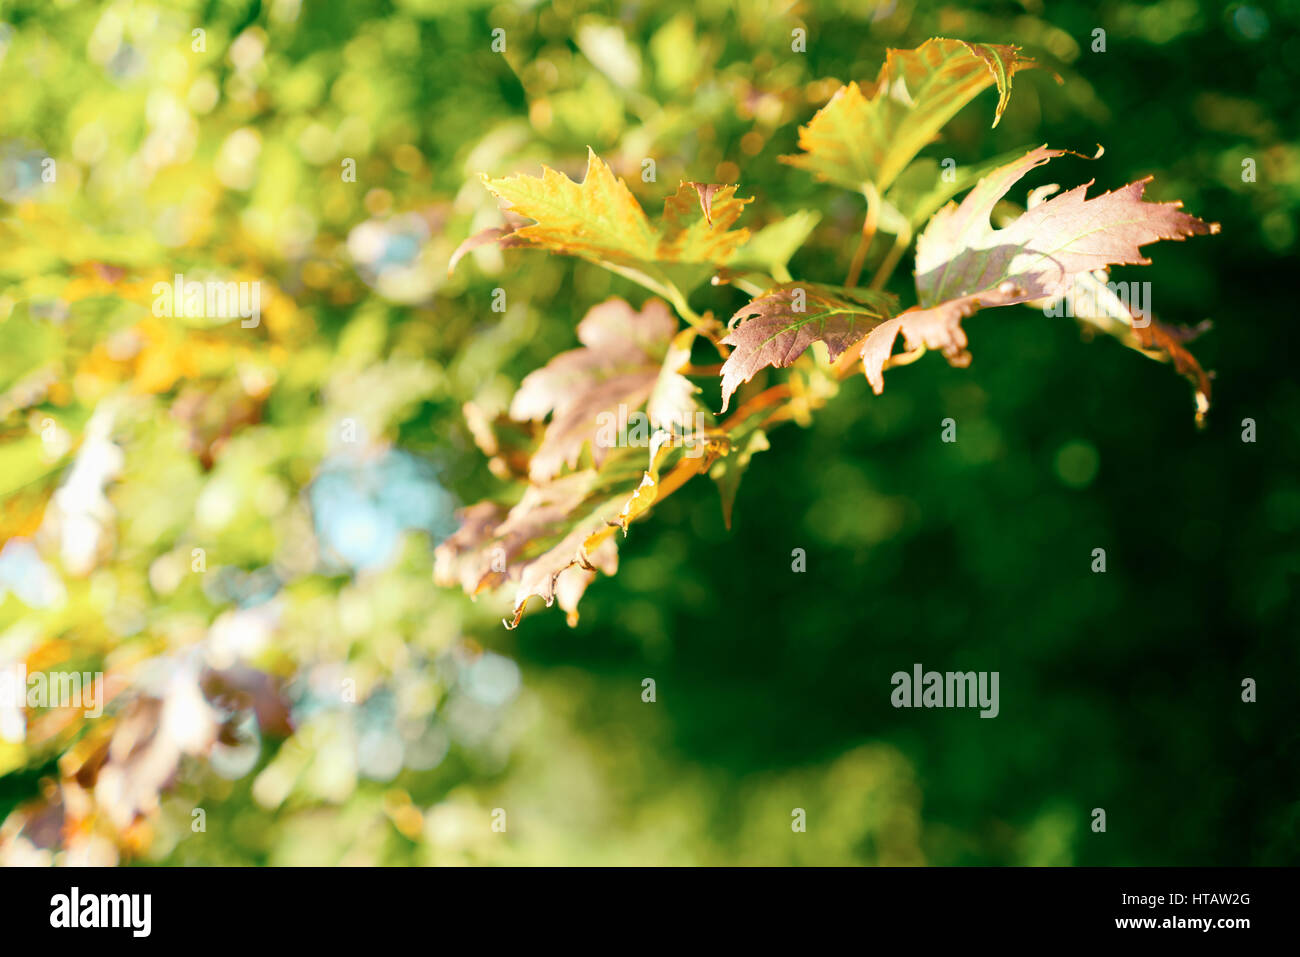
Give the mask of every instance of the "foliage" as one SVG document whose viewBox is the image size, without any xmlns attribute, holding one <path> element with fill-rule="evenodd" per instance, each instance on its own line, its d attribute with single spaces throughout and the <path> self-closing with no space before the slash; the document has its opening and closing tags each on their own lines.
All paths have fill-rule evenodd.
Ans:
<svg viewBox="0 0 1300 957">
<path fill-rule="evenodd" d="M 1210 3 L 894 4 L 749 2 L 480 4 L 421 0 L 12 3 L 0 12 L 0 669 L 104 674 L 104 712 L 0 706 L 0 862 L 221 864 L 524 863 L 1284 863 L 1296 848 L 1294 710 L 1268 677 L 1295 673 L 1295 536 L 1300 520 L 1288 266 L 1300 204 L 1294 10 Z M 1044 140 L 1104 157 L 1057 157 L 1045 170 L 1070 185 L 1093 179 L 1175 227 L 1174 198 L 1223 225 L 1223 237 L 1164 250 L 1139 270 L 1078 273 L 1060 301 L 996 310 L 982 274 L 927 288 L 909 275 L 936 224 L 971 211 L 977 183 L 1024 160 Z M 916 661 L 1004 672 L 1003 717 L 893 711 L 887 675 Z M 997 258 L 998 235 L 1045 205 L 1103 200 L 1032 189 L 1036 168 L 978 218 L 971 242 L 936 238 L 935 259 L 997 266 L 1025 284 L 1051 279 L 1032 263 Z M 175 278 L 260 284 L 260 322 L 154 308 Z M 607 390 L 647 414 L 646 447 L 599 444 Z M 1150 275 L 1165 324 L 1138 324 L 1106 282 Z M 1216 405 L 1199 433 L 1166 372 L 1121 347 L 1167 359 Z M 506 633 L 530 595 L 552 596 L 561 609 Z M 917 317 L 951 301 L 989 308 L 975 321 Z M 1081 574 L 1080 554 L 1107 546 L 1112 573 Z M 1258 706 L 1237 704 L 1237 681 L 1263 675 Z M 1087 833 L 1088 809 L 1112 807 L 1111 834 Z M 966 369 L 918 359 L 923 349 L 978 359 Z M 958 419 L 961 442 L 939 446 L 936 424 Z M 598 315 L 645 337 L 600 337 Z M 556 211 L 534 206 L 549 188 L 571 197 Z M 809 832 L 790 833 L 790 808 L 807 809 Z M 918 101 L 917 70 L 945 78 Z M 1259 420 L 1259 444 L 1240 442 L 1244 417 Z M 790 572 L 791 549 L 807 550 L 808 574 Z"/>
<path fill-rule="evenodd" d="M 1216 232 L 1219 228 L 1180 211 L 1181 202 L 1144 203 L 1145 181 L 1087 200 L 1084 185 L 1032 206 L 998 230 L 989 224 L 995 206 L 1030 171 L 1064 152 L 1040 147 L 983 174 L 960 205 L 952 201 L 932 215 L 915 243 L 917 305 L 899 312 L 892 297 L 880 291 L 899 257 L 886 259 L 866 289 L 856 285 L 880 215 L 881 198 L 946 122 L 981 91 L 996 84 L 999 94 L 994 126 L 1007 106 L 1013 73 L 1031 64 L 1015 48 L 932 38 L 914 50 L 891 50 L 869 95 L 854 84 L 839 89 L 800 133 L 801 154 L 783 159 L 827 181 L 861 191 L 867 205 L 862 236 L 843 288 L 828 288 L 793 279 L 782 282 L 753 268 L 730 273 L 748 233 L 730 229 L 744 211 L 734 185 L 683 183 L 666 201 L 662 226 L 652 226 L 626 185 L 592 152 L 581 185 L 546 167 L 541 178 L 483 179 L 511 212 L 535 220 L 522 228 L 492 228 L 495 241 L 583 257 L 665 295 L 720 356 L 722 412 L 740 386 L 768 367 L 804 366 L 815 398 L 782 382 L 747 399 L 740 412 L 716 427 L 693 432 L 695 387 L 685 384 L 692 354 L 684 346 L 663 369 L 644 343 L 664 344 L 677 332 L 660 303 L 652 317 L 616 300 L 595 307 L 577 327 L 586 348 L 565 354 L 525 379 L 510 408 L 514 418 L 537 419 L 554 412 L 529 469 L 532 484 L 504 522 L 484 516 L 493 506 L 484 502 L 468 510 L 454 544 L 442 550 L 438 579 L 444 584 L 462 583 L 471 595 L 508 578 L 516 584 L 513 627 L 530 596 L 554 601 L 561 577 L 617 567 L 610 549 L 594 564 L 591 551 L 609 541 L 607 523 L 621 528 L 705 467 L 685 455 L 663 483 L 659 455 L 667 440 L 708 445 L 707 460 L 754 449 L 740 440 L 819 405 L 857 360 L 878 395 L 886 368 L 912 362 L 928 349 L 940 350 L 953 366 L 970 362 L 962 320 L 981 308 L 1026 303 L 1053 305 L 1074 294 L 1077 282 L 1103 282 L 1109 266 L 1149 263 L 1139 247 L 1162 240 Z M 601 434 L 601 421 L 626 419 L 649 401 L 648 421 L 656 429 L 644 478 L 611 499 L 600 474 L 611 444 L 637 445 L 636 439 Z M 725 337 L 686 303 L 692 287 L 673 280 L 657 263 L 710 263 L 715 281 L 761 291 L 731 317 Z M 1209 410 L 1208 380 L 1177 334 L 1139 340 L 1146 353 L 1177 361 L 1197 385 L 1197 417 Z M 1115 298 L 1101 328 L 1127 336 L 1152 323 Z M 592 469 L 576 486 L 551 481 L 563 463 L 573 469 L 589 443 Z M 587 578 L 562 601 L 572 623 Z M 732 497 L 739 467 L 718 473 Z M 651 397 L 668 393 L 677 399 L 668 413 Z M 817 342 L 825 348 L 825 363 L 804 355 Z M 695 193 L 700 203 L 693 222 L 688 211 Z M 516 560 L 529 551 L 544 553 L 537 560 Z M 604 507 L 593 508 L 592 485 Z M 907 351 L 894 354 L 899 335 Z"/>
</svg>

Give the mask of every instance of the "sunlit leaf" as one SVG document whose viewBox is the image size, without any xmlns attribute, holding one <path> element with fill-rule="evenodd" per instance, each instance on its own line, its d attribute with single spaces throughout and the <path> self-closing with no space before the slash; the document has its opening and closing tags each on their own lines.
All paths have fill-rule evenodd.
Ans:
<svg viewBox="0 0 1300 957">
<path fill-rule="evenodd" d="M 594 261 L 627 264 L 666 262 L 723 264 L 748 238 L 748 230 L 731 230 L 749 200 L 736 197 L 736 187 L 683 182 L 666 201 L 661 221 L 653 224 L 624 182 L 593 152 L 589 151 L 586 175 L 580 184 L 545 166 L 541 178 L 522 174 L 502 179 L 482 178 L 486 185 L 512 212 L 536 221 L 511 233 L 511 241 L 520 240 L 556 252 L 583 257 Z"/>
<path fill-rule="evenodd" d="M 610 450 L 610 437 L 601 435 L 601 425 L 626 423 L 630 416 L 642 407 L 665 379 L 648 413 L 649 427 L 671 429 L 691 420 L 694 408 L 693 386 L 664 365 L 678 322 L 662 301 L 651 299 L 639 313 L 622 299 L 612 299 L 592 308 L 578 325 L 577 334 L 584 347 L 556 355 L 545 367 L 526 376 L 511 404 L 511 416 L 519 420 L 538 420 L 552 416 L 529 468 L 533 481 L 550 479 L 565 466 L 576 467 L 583 448 L 590 442 L 594 464 L 599 467 Z M 689 348 L 683 360 L 680 347 L 674 354 L 679 367 L 689 356 Z"/>
<path fill-rule="evenodd" d="M 435 581 L 444 585 L 459 584 L 471 596 L 509 582 L 514 585 L 513 619 L 507 624 L 512 627 L 521 619 L 529 597 L 541 597 L 548 606 L 563 595 L 571 624 L 577 620 L 576 603 L 597 569 L 610 574 L 617 567 L 616 556 L 607 548 L 614 535 L 647 512 L 663 493 L 663 470 L 671 468 L 677 483 L 708 469 L 724 445 L 687 446 L 660 431 L 650 442 L 648 463 L 644 448 L 621 448 L 610 454 L 602 468 L 583 470 L 529 486 L 516 506 L 507 510 L 485 501 L 461 512 L 461 528 L 436 549 Z"/>
<path fill-rule="evenodd" d="M 1142 200 L 1146 179 L 1091 199 L 1085 199 L 1087 185 L 1077 187 L 1027 210 L 1003 229 L 992 229 L 990 218 L 993 207 L 1027 172 L 1064 152 L 1041 147 L 983 177 L 960 204 L 951 203 L 935 215 L 917 243 L 917 284 L 920 305 L 872 329 L 859 350 L 866 376 L 878 394 L 883 388 L 883 369 L 899 360 L 891 356 L 894 340 L 901 334 L 908 350 L 938 349 L 956 366 L 970 362 L 961 320 L 979 309 L 1060 296 L 1070 291 L 1077 275 L 1115 264 L 1148 262 L 1139 247 L 1156 241 L 1217 232 L 1219 224 L 1209 224 L 1181 211 L 1181 203 L 1153 203 Z"/>
<path fill-rule="evenodd" d="M 730 320 L 731 330 L 722 342 L 734 347 L 721 369 L 723 406 L 725 412 L 735 390 L 765 367 L 788 367 L 815 342 L 824 342 L 832 361 L 890 314 L 894 299 L 890 294 L 869 290 L 846 290 L 809 283 L 794 282 L 775 287 L 739 309 Z"/>
<path fill-rule="evenodd" d="M 890 50 L 874 85 L 864 91 L 856 82 L 841 88 L 799 133 L 800 153 L 782 159 L 825 180 L 857 191 L 869 183 L 882 194 L 953 116 L 982 91 L 996 84 L 999 94 L 993 125 L 998 123 L 1010 97 L 1012 76 L 1019 70 L 1032 65 L 1033 61 L 1020 55 L 1017 47 L 981 44 L 936 37 L 913 50 Z"/>
</svg>

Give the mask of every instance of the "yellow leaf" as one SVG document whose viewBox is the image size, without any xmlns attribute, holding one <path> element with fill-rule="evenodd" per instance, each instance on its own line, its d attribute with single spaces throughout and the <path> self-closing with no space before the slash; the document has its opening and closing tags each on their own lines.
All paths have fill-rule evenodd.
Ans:
<svg viewBox="0 0 1300 957">
<path fill-rule="evenodd" d="M 1009 99 L 1012 75 L 1018 70 L 1033 65 L 1033 61 L 1019 55 L 1018 48 L 935 38 L 912 50 L 890 50 L 873 88 L 867 94 L 854 82 L 843 88 L 799 132 L 800 153 L 781 160 L 815 174 L 819 179 L 860 191 L 869 182 L 882 193 L 961 108 L 986 88 L 996 84 L 1000 94 L 993 125 L 997 125 Z"/>
<path fill-rule="evenodd" d="M 654 225 L 623 181 L 590 149 L 585 179 L 577 184 L 563 174 L 544 166 L 541 177 L 522 175 L 499 179 L 482 177 L 487 188 L 506 203 L 513 212 L 536 221 L 511 233 L 511 242 L 522 240 L 556 252 L 617 264 L 662 262 L 723 264 L 748 237 L 748 230 L 731 230 L 748 200 L 735 197 L 736 186 L 684 183 L 666 200 L 663 220 Z"/>
</svg>

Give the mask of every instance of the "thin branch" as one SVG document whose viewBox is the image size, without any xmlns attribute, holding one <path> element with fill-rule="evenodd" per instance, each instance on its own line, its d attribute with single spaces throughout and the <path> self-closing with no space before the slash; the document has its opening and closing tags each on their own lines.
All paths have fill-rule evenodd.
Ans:
<svg viewBox="0 0 1300 957">
<path fill-rule="evenodd" d="M 674 307 L 683 319 L 712 340 L 714 331 L 709 322 L 691 309 L 684 295 L 675 283 L 665 277 L 656 278 L 645 271 L 610 262 L 606 260 L 600 260 L 599 265 L 638 284 L 667 299 Z"/>
</svg>

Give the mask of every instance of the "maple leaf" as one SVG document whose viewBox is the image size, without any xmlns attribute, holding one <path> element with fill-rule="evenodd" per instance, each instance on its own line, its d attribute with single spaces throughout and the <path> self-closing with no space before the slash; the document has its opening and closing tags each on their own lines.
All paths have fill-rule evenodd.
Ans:
<svg viewBox="0 0 1300 957">
<path fill-rule="evenodd" d="M 991 209 L 1026 173 L 1065 151 L 1040 147 L 984 176 L 959 205 L 950 202 L 934 216 L 916 245 L 916 283 L 920 305 L 872 329 L 858 351 L 875 393 L 883 389 L 883 369 L 907 359 L 891 355 L 894 341 L 900 333 L 908 350 L 940 349 L 955 366 L 970 362 L 960 321 L 978 309 L 1062 296 L 1069 292 L 1078 276 L 1116 264 L 1148 264 L 1139 247 L 1155 241 L 1218 232 L 1218 223 L 1206 223 L 1182 211 L 1180 202 L 1154 203 L 1142 199 L 1147 178 L 1089 200 L 1084 196 L 1092 181 L 1030 208 L 1001 230 L 990 225 Z"/>
<path fill-rule="evenodd" d="M 749 238 L 747 229 L 731 229 L 750 200 L 736 197 L 737 186 L 683 182 L 666 201 L 661 223 L 652 223 L 623 180 L 589 148 L 585 179 L 577 184 L 563 174 L 544 166 L 541 178 L 522 174 L 498 179 L 481 176 L 488 189 L 507 204 L 511 212 L 535 221 L 509 233 L 511 243 L 526 242 L 559 253 L 579 256 L 601 264 L 674 263 L 723 263 Z"/>
<path fill-rule="evenodd" d="M 866 93 L 854 82 L 840 89 L 799 133 L 800 154 L 781 157 L 782 161 L 814 173 L 819 179 L 860 191 L 868 182 L 882 193 L 953 116 L 983 90 L 996 84 L 999 94 L 993 125 L 997 125 L 1008 101 L 1014 72 L 1033 65 L 1033 60 L 1020 56 L 1018 47 L 971 43 L 935 37 L 913 50 L 889 50 L 873 87 Z"/>
<path fill-rule="evenodd" d="M 591 442 L 593 463 L 599 467 L 609 451 L 607 442 L 600 441 L 597 432 L 605 415 L 623 420 L 653 397 L 648 413 L 651 427 L 671 430 L 691 421 L 695 407 L 693 385 L 676 371 L 689 360 L 689 338 L 685 349 L 669 349 L 677 330 L 677 320 L 662 301 L 651 299 L 638 313 L 623 299 L 613 298 L 592 308 L 577 326 L 577 334 L 584 347 L 564 352 L 524 379 L 511 404 L 510 413 L 515 420 L 540 420 L 551 415 L 541 443 L 531 461 L 528 474 L 536 482 L 556 476 L 565 465 L 576 467 L 585 444 Z"/>
<path fill-rule="evenodd" d="M 180 671 L 170 677 L 161 693 L 137 694 L 114 709 L 117 715 L 91 727 L 59 761 L 61 779 L 47 800 L 77 811 L 74 816 L 100 815 L 120 830 L 128 828 L 140 818 L 157 813 L 161 797 L 172 784 L 181 761 L 189 756 L 206 756 L 216 743 L 230 744 L 235 738 L 236 715 L 250 710 L 256 715 L 261 733 L 285 737 L 293 732 L 289 705 L 276 678 L 244 665 L 225 670 L 207 668 L 195 673 Z M 106 685 L 126 685 L 123 675 L 110 673 Z"/>
<path fill-rule="evenodd" d="M 742 383 L 747 382 L 765 366 L 788 367 L 816 341 L 825 342 L 831 362 L 888 316 L 895 299 L 887 293 L 860 289 L 850 291 L 811 283 L 791 282 L 774 287 L 740 308 L 730 319 L 731 330 L 722 341 L 734 348 L 721 368 L 723 411 L 727 410 L 731 396 Z"/>
<path fill-rule="evenodd" d="M 621 448 L 612 453 L 603 468 L 582 470 L 528 486 L 519 502 L 508 511 L 491 502 L 481 502 L 459 512 L 460 528 L 435 549 L 434 581 L 442 585 L 459 584 L 470 596 L 511 581 L 515 585 L 512 626 L 517 625 L 530 598 L 541 597 L 548 606 L 559 599 L 571 625 L 576 624 L 578 601 L 599 570 L 612 575 L 618 566 L 613 534 L 643 515 L 670 487 L 660 473 L 671 464 L 675 485 L 709 468 L 726 447 L 724 440 L 694 450 L 665 432 L 657 432 L 650 444 L 648 465 L 640 448 Z"/>
<path fill-rule="evenodd" d="M 647 400 L 646 410 L 651 426 L 679 436 L 692 436 L 696 427 L 696 415 L 702 411 L 694 396 L 701 390 L 679 371 L 689 366 L 692 345 L 699 332 L 693 327 L 681 331 L 674 337 L 666 351 L 658 379 Z"/>
<path fill-rule="evenodd" d="M 883 391 L 883 372 L 894 365 L 903 364 L 917 357 L 925 349 L 940 350 L 954 367 L 965 367 L 970 361 L 966 336 L 960 324 L 961 319 L 970 315 L 981 305 L 1007 304 L 997 301 L 994 295 L 981 302 L 978 296 L 957 300 L 929 309 L 914 307 L 880 324 L 869 333 L 855 353 L 862 362 L 865 375 L 877 395 Z M 898 357 L 892 354 L 895 341 L 900 334 L 904 337 L 906 354 Z"/>
<path fill-rule="evenodd" d="M 526 478 L 529 464 L 539 442 L 542 430 L 537 424 L 529 421 L 519 422 L 498 409 L 488 410 L 472 400 L 462 404 L 462 413 L 467 428 L 474 443 L 488 458 L 488 468 L 497 478 L 506 479 Z"/>
<path fill-rule="evenodd" d="M 661 261 L 724 264 L 749 237 L 748 229 L 732 230 L 750 199 L 735 198 L 736 186 L 683 182 L 675 193 L 665 200 L 661 239 L 654 258 Z M 696 214 L 697 206 L 704 219 Z"/>
<path fill-rule="evenodd" d="M 1042 146 L 982 178 L 959 206 L 950 202 L 934 216 L 918 241 L 916 258 L 917 290 L 923 306 L 989 290 L 1008 281 L 1015 283 L 1025 300 L 1065 294 L 1076 274 L 1117 264 L 1149 264 L 1139 247 L 1157 241 L 1218 232 L 1218 224 L 1209 224 L 1181 211 L 1181 202 L 1153 203 L 1142 200 L 1148 177 L 1091 199 L 1084 198 L 1091 181 L 1029 209 L 1003 229 L 993 229 L 989 221 L 993 207 L 1025 174 L 1066 152 Z"/>
</svg>

